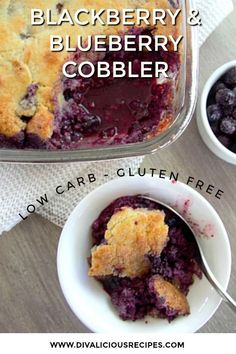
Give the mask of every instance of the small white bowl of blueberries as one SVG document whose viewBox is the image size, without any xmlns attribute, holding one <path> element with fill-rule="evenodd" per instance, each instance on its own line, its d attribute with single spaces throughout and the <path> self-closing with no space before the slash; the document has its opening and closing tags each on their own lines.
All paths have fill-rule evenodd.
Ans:
<svg viewBox="0 0 236 354">
<path fill-rule="evenodd" d="M 200 105 L 200 113 L 197 121 L 200 134 L 205 143 L 212 152 L 220 158 L 229 163 L 236 165 L 236 60 L 235 60 L 225 64 L 216 70 L 211 76 L 206 83 L 202 95 Z"/>
</svg>

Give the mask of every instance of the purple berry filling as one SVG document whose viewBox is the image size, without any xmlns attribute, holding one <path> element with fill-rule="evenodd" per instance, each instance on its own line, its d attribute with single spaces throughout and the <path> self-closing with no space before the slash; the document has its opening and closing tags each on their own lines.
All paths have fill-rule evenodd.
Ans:
<svg viewBox="0 0 236 354">
<path fill-rule="evenodd" d="M 19 104 L 22 108 L 23 109 L 27 111 L 28 110 L 29 110 L 37 104 L 37 99 L 36 94 L 38 89 L 38 85 L 36 84 L 32 84 L 28 87 L 27 92 L 27 93 L 24 98 L 23 98 Z M 32 116 L 28 115 L 30 116 L 21 116 L 21 119 L 24 121 L 28 122 L 32 117 Z"/>
<path fill-rule="evenodd" d="M 36 95 L 38 89 L 38 85 L 34 83 L 35 84 L 32 84 L 28 87 L 27 92 L 27 97 L 30 98 Z"/>
<path fill-rule="evenodd" d="M 64 79 L 62 84 L 65 102 L 61 108 L 57 107 L 56 116 L 56 127 L 53 135 L 47 146 L 52 149 L 66 149 L 95 146 L 133 143 L 145 140 L 150 135 L 156 135 L 162 121 L 161 129 L 165 129 L 174 115 L 173 106 L 173 96 L 175 80 L 179 70 L 180 62 L 178 53 L 160 51 L 144 52 L 138 52 L 138 36 L 144 33 L 154 39 L 150 30 L 133 29 L 128 32 L 137 34 L 137 52 L 131 52 L 107 52 L 99 57 L 97 53 L 89 54 L 95 63 L 101 59 L 109 63 L 111 68 L 113 62 L 119 60 L 125 63 L 132 62 L 134 71 L 140 74 L 140 61 L 153 61 L 152 75 L 154 75 L 154 61 L 164 61 L 168 63 L 173 79 L 167 79 L 159 81 L 155 78 L 148 79 L 128 78 L 117 79 L 112 77 L 103 79 L 96 76 L 86 79 L 78 76 L 74 79 Z M 72 59 L 78 63 L 86 58 L 80 52 L 77 52 Z"/>
<path fill-rule="evenodd" d="M 9 138 L 0 134 L 0 147 L 4 149 L 11 149 L 13 148 L 22 149 L 24 145 L 25 138 L 25 134 L 23 131 L 12 137 Z"/>
<path fill-rule="evenodd" d="M 103 210 L 92 226 L 92 235 L 93 245 L 98 245 L 104 242 L 104 235 L 107 224 L 113 214 L 120 210 L 123 207 L 142 208 L 164 210 L 166 215 L 165 220 L 169 227 L 169 241 L 159 257 L 154 254 L 146 254 L 147 258 L 150 262 L 150 270 L 148 274 L 142 277 L 132 279 L 127 277 L 123 278 L 116 276 L 107 276 L 98 279 L 102 284 L 106 292 L 110 295 L 112 304 L 114 305 L 121 319 L 133 321 L 144 318 L 148 315 L 167 319 L 171 321 L 178 316 L 178 311 L 170 308 L 166 305 L 164 300 L 156 295 L 153 290 L 151 279 L 153 275 L 160 275 L 166 280 L 178 287 L 186 296 L 193 281 L 194 274 L 201 279 L 202 273 L 197 261 L 198 257 L 198 253 L 196 245 L 191 235 L 189 230 L 183 222 L 170 211 L 166 209 L 154 202 L 144 199 L 139 196 L 126 196 L 116 200 Z"/>
</svg>

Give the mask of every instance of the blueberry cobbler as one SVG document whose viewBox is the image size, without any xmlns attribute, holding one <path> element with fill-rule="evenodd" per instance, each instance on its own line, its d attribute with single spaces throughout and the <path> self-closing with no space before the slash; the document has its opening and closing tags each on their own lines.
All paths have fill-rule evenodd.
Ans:
<svg viewBox="0 0 236 354">
<path fill-rule="evenodd" d="M 221 143 L 227 148 L 234 153 L 236 153 L 236 67 L 233 67 L 224 74 L 216 83 L 211 90 L 208 98 L 207 107 L 207 113 L 209 122 L 213 132 Z"/>
<path fill-rule="evenodd" d="M 139 196 L 126 196 L 116 200 L 103 210 L 92 226 L 92 233 L 93 245 L 89 262 L 89 276 L 94 277 L 101 283 L 104 289 L 108 294 L 121 319 L 134 321 L 145 318 L 147 315 L 172 321 L 179 316 L 189 315 L 190 311 L 187 295 L 194 280 L 194 274 L 201 279 L 202 273 L 198 263 L 198 251 L 190 231 L 183 221 L 171 212 L 156 203 Z"/>
<path fill-rule="evenodd" d="M 181 63 L 181 53 L 172 51 L 170 43 L 168 52 L 163 50 L 148 52 L 144 51 L 128 52 L 123 51 L 100 53 L 90 52 L 85 55 L 78 50 L 74 53 L 60 52 L 56 53 L 50 52 L 50 35 L 62 34 L 71 36 L 73 45 L 73 40 L 79 33 L 85 38 L 90 35 L 110 34 L 111 29 L 107 26 L 71 26 L 65 23 L 62 27 L 30 26 L 30 9 L 38 7 L 45 11 L 50 8 L 53 13 L 53 18 L 57 19 L 64 7 L 73 13 L 78 7 L 95 9 L 110 8 L 120 9 L 125 8 L 176 8 L 178 1 L 130 0 L 93 0 L 87 1 L 83 0 L 39 1 L 1 0 L 0 5 L 1 32 L 0 37 L 0 147 L 5 148 L 62 150 L 89 148 L 94 146 L 137 143 L 156 136 L 167 128 L 175 117 L 174 102 Z M 62 73 L 62 66 L 69 59 L 79 63 L 87 59 L 95 64 L 101 59 L 110 64 L 117 60 L 121 60 L 125 63 L 131 62 L 133 71 L 140 74 L 140 61 L 154 62 L 159 61 L 168 63 L 169 67 L 168 79 L 162 77 L 149 79 L 139 78 L 99 78 L 95 75 L 88 79 L 79 76 L 68 80 Z M 178 36 L 180 32 L 181 15 L 177 26 L 159 25 L 154 28 L 142 25 L 136 28 L 126 28 L 121 25 L 112 28 L 113 34 L 119 34 L 122 38 L 129 32 L 137 35 L 137 48 L 139 35 L 144 34 L 150 36 L 154 46 L 154 34 Z"/>
</svg>

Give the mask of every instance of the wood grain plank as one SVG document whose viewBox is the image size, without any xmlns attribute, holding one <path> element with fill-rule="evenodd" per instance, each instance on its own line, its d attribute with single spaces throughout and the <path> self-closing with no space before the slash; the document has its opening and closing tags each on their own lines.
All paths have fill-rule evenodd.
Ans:
<svg viewBox="0 0 236 354">
<path fill-rule="evenodd" d="M 39 216 L 34 215 L 23 222 L 6 235 L 1 238 L 0 243 L 0 309 L 1 314 L 0 319 L 0 332 L 79 332 L 83 333 L 88 331 L 76 318 L 69 308 L 62 294 L 57 277 L 56 262 L 56 258 L 57 246 L 61 229 Z"/>
</svg>

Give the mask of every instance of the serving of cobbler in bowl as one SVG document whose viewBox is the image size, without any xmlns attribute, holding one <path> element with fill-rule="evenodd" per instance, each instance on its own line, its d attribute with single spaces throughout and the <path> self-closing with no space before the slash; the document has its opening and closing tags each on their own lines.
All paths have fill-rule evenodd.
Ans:
<svg viewBox="0 0 236 354">
<path fill-rule="evenodd" d="M 94 245 L 91 255 L 89 275 L 99 280 L 111 298 L 111 302 L 117 309 L 119 316 L 124 320 L 132 320 L 143 319 L 147 315 L 159 318 L 165 318 L 170 321 L 178 316 L 190 314 L 190 309 L 186 296 L 192 283 L 194 274 L 201 278 L 202 273 L 197 261 L 197 251 L 196 246 L 186 225 L 170 211 L 165 212 L 158 204 L 144 199 L 138 196 L 126 196 L 116 200 L 106 208 L 92 225 L 92 234 Z"/>
<path fill-rule="evenodd" d="M 60 284 L 64 295 L 69 305 L 77 317 L 93 332 L 126 333 L 165 333 L 194 332 L 200 329 L 212 316 L 219 306 L 221 301 L 201 271 L 198 261 L 196 245 L 188 228 L 178 217 L 158 203 L 145 199 L 142 195 L 148 195 L 157 200 L 173 207 L 189 221 L 197 233 L 205 255 L 210 266 L 224 287 L 228 284 L 231 266 L 231 252 L 227 234 L 221 220 L 212 207 L 199 193 L 182 183 L 150 177 L 126 177 L 111 181 L 94 190 L 83 199 L 74 210 L 67 221 L 62 232 L 58 248 L 57 265 Z M 224 265 L 219 261 L 224 253 Z"/>
<path fill-rule="evenodd" d="M 178 18 L 177 26 L 171 26 L 171 19 L 167 20 L 167 25 L 149 26 L 143 23 L 138 26 L 125 26 L 121 24 L 111 27 L 98 25 L 77 26 L 64 23 L 59 27 L 43 25 L 39 26 L 31 26 L 31 9 L 36 7 L 45 12 L 49 9 L 53 20 L 58 20 L 65 8 L 73 14 L 77 8 L 93 9 L 97 10 L 113 8 L 119 10 L 140 8 L 149 10 L 156 7 L 174 9 L 182 6 L 181 2 L 165 0 L 156 1 L 150 0 L 102 1 L 98 0 L 88 1 L 67 0 L 58 2 L 54 0 L 42 1 L 27 0 L 23 2 L 3 0 L 0 5 L 1 30 L 0 41 L 0 148 L 7 151 L 10 157 L 14 156 L 11 150 L 21 151 L 17 158 L 21 161 L 27 154 L 27 159 L 44 159 L 33 151 L 38 150 L 45 153 L 79 151 L 74 159 L 85 159 L 100 158 L 90 151 L 109 149 L 108 155 L 114 157 L 119 153 L 114 149 L 117 145 L 123 149 L 130 145 L 134 146 L 152 141 L 168 131 L 177 118 L 183 103 L 185 91 L 184 84 L 187 67 L 185 61 L 185 42 L 180 51 L 174 51 L 170 42 L 167 43 L 167 52 L 162 48 L 154 51 L 156 35 L 169 35 L 175 38 L 184 33 L 182 13 Z M 65 51 L 55 52 L 50 51 L 50 37 L 57 34 L 71 37 L 71 46 L 75 46 L 79 34 L 85 43 L 88 37 L 99 35 L 119 35 L 124 43 L 126 35 L 135 35 L 134 51 L 110 51 L 107 44 L 106 52 L 82 52 L 78 49 L 72 52 Z M 117 61 L 122 61 L 127 69 L 128 65 L 136 77 L 127 77 L 117 78 L 113 77 L 101 78 L 95 74 L 88 78 L 78 75 L 73 78 L 64 77 L 62 67 L 65 62 L 72 61 L 79 64 L 84 61 L 90 61 L 96 68 L 100 59 L 111 66 Z M 156 61 L 168 63 L 168 78 L 161 76 L 157 78 L 154 74 Z M 139 77 L 142 62 L 154 63 L 150 68 L 151 78 Z M 139 50 L 139 36 L 146 36 L 152 51 Z M 135 146 L 132 150 L 125 151 L 126 156 L 134 154 Z M 161 143 L 165 144 L 169 141 L 169 137 Z M 186 109 L 193 108 L 186 103 Z M 178 125 L 178 132 L 183 122 Z M 160 141 L 155 147 L 160 146 Z"/>
</svg>

